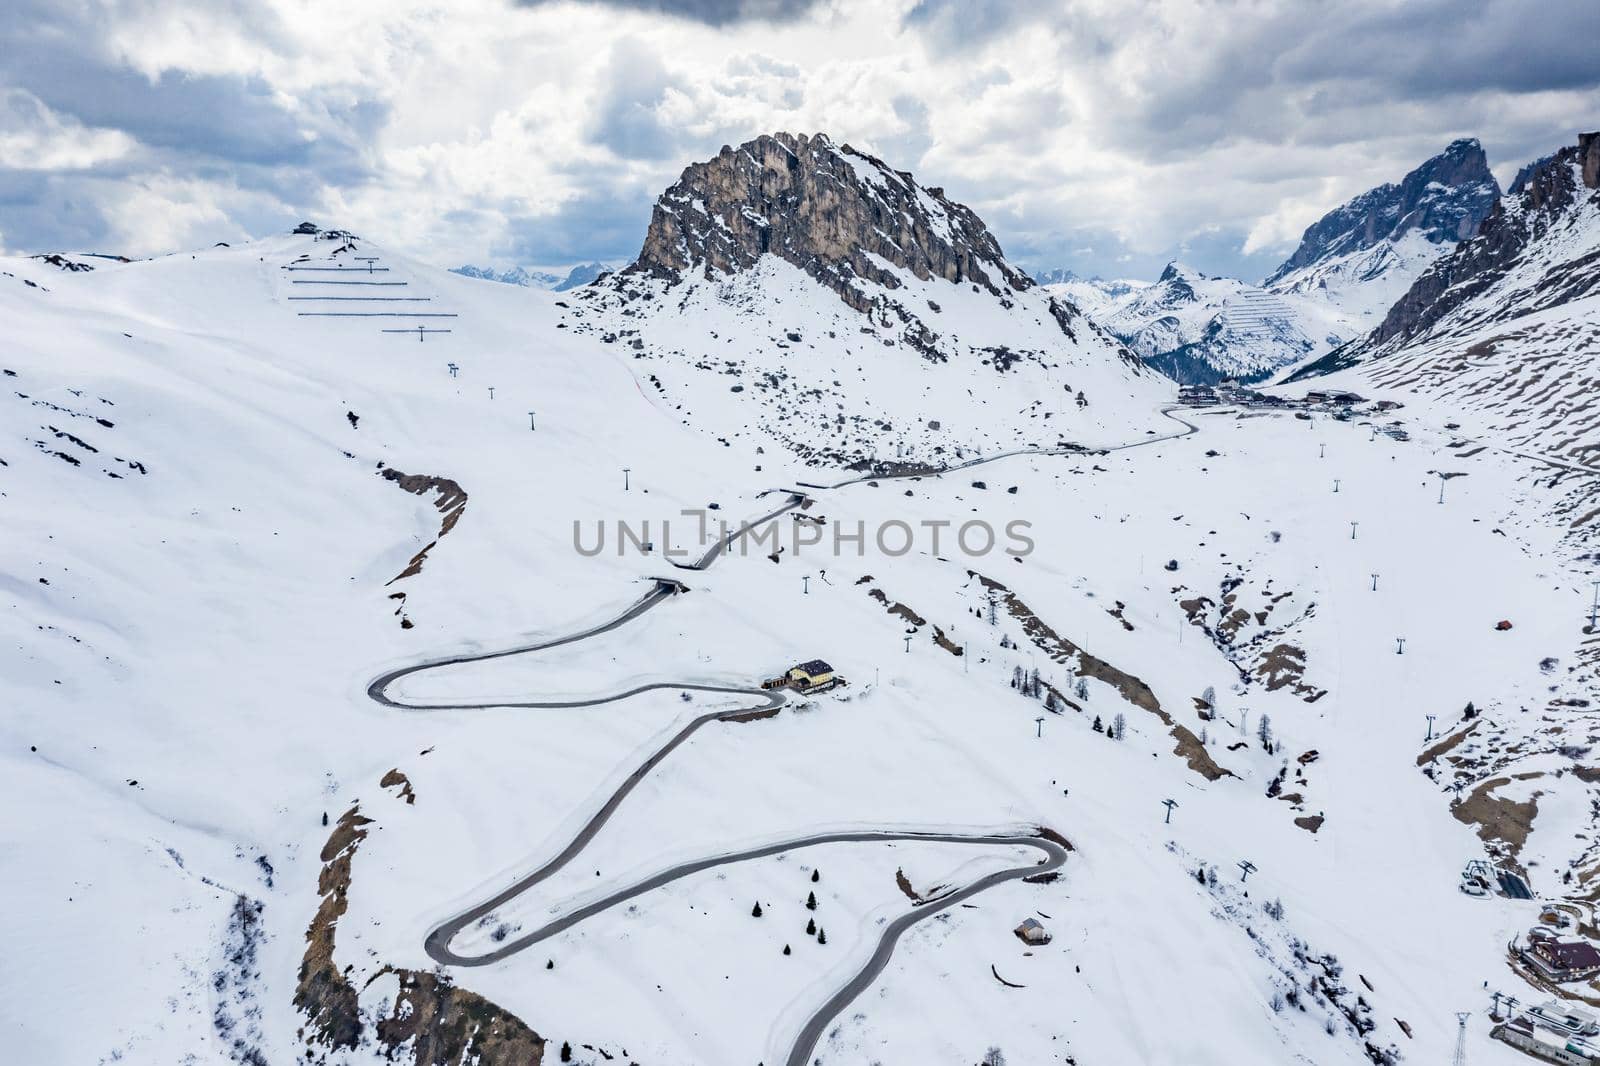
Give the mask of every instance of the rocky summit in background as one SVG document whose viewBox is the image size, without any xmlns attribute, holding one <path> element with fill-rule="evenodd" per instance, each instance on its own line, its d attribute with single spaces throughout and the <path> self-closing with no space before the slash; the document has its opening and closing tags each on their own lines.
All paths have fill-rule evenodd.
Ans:
<svg viewBox="0 0 1600 1066">
<path fill-rule="evenodd" d="M 1067 268 L 1056 268 L 1048 270 L 1036 271 L 1031 275 L 1035 283 L 1054 295 L 1065 297 L 1092 319 L 1110 311 L 1134 294 L 1148 287 L 1148 282 L 1129 279 L 1106 279 L 1098 276 L 1084 278 Z"/>
<path fill-rule="evenodd" d="M 1097 322 L 1128 345 L 1151 367 L 1183 384 L 1210 384 L 1229 379 L 1260 383 L 1366 333 L 1429 265 L 1475 231 L 1497 202 L 1500 192 L 1479 141 L 1461 138 L 1397 182 L 1379 186 L 1330 211 L 1306 230 L 1297 250 L 1259 286 L 1231 278 L 1209 276 L 1177 263 L 1170 264 L 1155 284 L 1107 298 L 1066 273 L 1050 288 L 1070 297 Z"/>
<path fill-rule="evenodd" d="M 1483 221 L 1476 235 L 1422 273 L 1369 334 L 1338 349 L 1294 375 L 1301 378 L 1332 372 L 1404 350 L 1415 344 L 1465 336 L 1487 323 L 1508 323 L 1534 313 L 1547 311 L 1600 292 L 1600 133 L 1584 133 L 1577 142 L 1522 169 L 1508 194 Z"/>
<path fill-rule="evenodd" d="M 725 146 L 713 160 L 691 165 L 656 202 L 642 251 L 631 270 L 672 278 L 697 268 L 708 278 L 749 268 L 768 253 L 797 266 L 861 312 L 872 302 L 861 281 L 892 289 L 900 286 L 895 267 L 923 280 L 935 277 L 954 283 L 971 282 L 996 295 L 1031 288 L 1033 281 L 1007 263 L 997 241 L 971 209 L 949 200 L 940 188 L 919 186 L 910 175 L 821 133 L 811 136 L 780 133 L 761 136 L 736 148 Z"/>
<path fill-rule="evenodd" d="M 1475 237 L 1420 277 L 1368 339 L 1375 345 L 1410 338 L 1496 286 L 1526 260 L 1540 260 L 1539 276 L 1527 278 L 1531 287 L 1508 293 L 1499 305 L 1480 309 L 1479 315 L 1534 310 L 1581 297 L 1600 289 L 1600 255 L 1591 232 L 1589 246 L 1576 255 L 1563 255 L 1556 249 L 1538 247 L 1559 237 L 1573 236 L 1600 201 L 1600 133 L 1581 134 L 1577 145 L 1566 147 L 1519 174 L 1509 204 L 1496 203 Z"/>
<path fill-rule="evenodd" d="M 1262 285 L 1273 288 L 1312 267 L 1386 243 L 1393 245 L 1413 233 L 1432 245 L 1451 245 L 1474 235 L 1480 222 L 1492 211 L 1500 196 L 1500 187 L 1490 171 L 1485 153 L 1477 138 L 1458 139 L 1405 176 L 1398 184 L 1383 184 L 1338 207 L 1307 228 L 1296 251 Z"/>
<path fill-rule="evenodd" d="M 610 268 L 598 261 L 572 266 L 564 275 L 547 271 L 518 266 L 502 271 L 469 265 L 453 268 L 451 272 L 472 278 L 556 292 L 564 292 L 579 286 L 591 283 Z"/>
<path fill-rule="evenodd" d="M 1255 383 L 1271 377 L 1281 369 L 1339 342 L 1346 325 L 1340 316 L 1321 303 L 1294 295 L 1281 296 L 1236 279 L 1210 276 L 1175 261 L 1167 266 L 1156 282 L 1098 310 L 1100 324 L 1131 347 L 1147 365 L 1183 384 L 1214 384 L 1226 379 Z"/>
<path fill-rule="evenodd" d="M 1155 428 L 1173 387 L 1087 317 L 1071 299 L 1039 286 L 1007 260 L 998 242 L 974 212 L 880 160 L 827 137 L 767 134 L 691 167 L 659 197 L 637 261 L 581 291 L 563 319 L 573 335 L 595 334 L 630 351 L 653 390 L 683 422 L 715 430 L 731 446 L 752 433 L 781 441 L 812 463 L 878 470 L 949 462 L 1021 447 L 1054 448 L 1134 424 Z"/>
</svg>

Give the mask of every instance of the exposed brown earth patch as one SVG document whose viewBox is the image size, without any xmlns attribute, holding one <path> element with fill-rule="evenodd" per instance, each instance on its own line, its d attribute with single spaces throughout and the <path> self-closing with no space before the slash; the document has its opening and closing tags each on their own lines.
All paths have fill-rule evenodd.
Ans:
<svg viewBox="0 0 1600 1066">
<path fill-rule="evenodd" d="M 1216 600 L 1203 594 L 1177 600 L 1190 623 L 1203 631 L 1216 648 L 1229 658 L 1246 684 L 1261 683 L 1270 691 L 1288 688 L 1307 703 L 1314 703 L 1328 693 L 1305 680 L 1307 661 L 1304 649 L 1285 639 L 1295 627 L 1314 613 L 1315 605 L 1308 605 L 1294 615 L 1284 613 L 1293 606 L 1293 591 L 1274 593 L 1270 581 L 1258 589 L 1248 585 L 1243 577 L 1231 576 L 1221 582 Z M 1247 594 L 1252 602 L 1242 602 Z M 1183 592 L 1181 585 L 1174 593 Z"/>
<path fill-rule="evenodd" d="M 415 804 L 415 795 L 408 777 L 397 768 L 393 768 L 384 775 L 380 782 L 380 786 L 386 789 L 399 786 L 399 796 L 408 804 Z"/>
<path fill-rule="evenodd" d="M 1515 860 L 1526 840 L 1538 812 L 1538 791 L 1523 802 L 1495 795 L 1498 789 L 1511 783 L 1512 777 L 1500 776 L 1481 782 L 1466 798 L 1453 806 L 1452 813 L 1459 822 L 1476 826 L 1479 838 L 1499 852 L 1501 860 L 1521 870 Z M 1519 774 L 1517 780 L 1532 779 L 1543 774 Z"/>
<path fill-rule="evenodd" d="M 438 535 L 410 559 L 406 567 L 386 584 L 391 584 L 420 573 L 428 555 L 442 537 L 448 534 L 455 526 L 464 512 L 468 496 L 458 483 L 451 479 L 424 475 L 409 475 L 392 468 L 385 468 L 380 472 L 385 479 L 394 482 L 405 491 L 420 496 L 435 495 L 434 505 L 441 514 L 441 523 Z"/>
<path fill-rule="evenodd" d="M 1009 614 L 1019 622 L 1028 638 L 1045 654 L 1057 663 L 1073 666 L 1079 676 L 1091 677 L 1110 685 L 1127 701 L 1159 718 L 1177 743 L 1172 752 L 1185 759 L 1190 768 L 1210 781 L 1233 774 L 1215 762 L 1197 736 L 1173 719 L 1161 706 L 1153 691 L 1140 679 L 1093 655 L 1055 632 L 1006 586 L 974 571 L 968 571 L 990 592 L 997 596 Z"/>
<path fill-rule="evenodd" d="M 373 1034 L 388 1060 L 420 1066 L 467 1066 L 471 1063 L 540 1066 L 546 1042 L 516 1017 L 490 1001 L 457 986 L 444 974 L 385 967 L 377 971 L 366 983 L 390 973 L 398 977 L 399 993 L 386 1016 L 374 1020 Z M 308 930 L 294 1003 L 307 1022 L 300 1033 L 307 1047 L 304 1061 L 323 1064 L 338 1052 L 357 1048 L 366 1042 L 368 1026 L 360 1008 L 359 992 L 349 981 L 350 966 L 341 969 L 335 961 L 336 926 L 347 911 L 353 859 L 373 820 L 361 814 L 357 802 L 340 817 L 322 850 L 318 889 L 322 900 Z M 384 788 L 402 782 L 404 796 L 410 783 L 397 769 L 384 776 Z"/>
<path fill-rule="evenodd" d="M 919 630 L 928 624 L 926 619 L 906 604 L 896 601 L 892 602 L 884 591 L 876 586 L 867 591 L 871 597 L 885 606 L 888 613 L 902 619 L 911 627 Z M 959 657 L 964 654 L 962 647 L 950 640 L 941 627 L 934 625 L 932 629 L 932 639 L 936 645 L 950 654 Z M 872 581 L 869 574 L 857 581 L 857 585 Z"/>
<path fill-rule="evenodd" d="M 1422 766 L 1450 752 L 1476 731 L 1480 723 L 1475 722 L 1470 726 L 1441 740 L 1423 751 L 1417 758 L 1416 762 L 1418 766 Z"/>
</svg>

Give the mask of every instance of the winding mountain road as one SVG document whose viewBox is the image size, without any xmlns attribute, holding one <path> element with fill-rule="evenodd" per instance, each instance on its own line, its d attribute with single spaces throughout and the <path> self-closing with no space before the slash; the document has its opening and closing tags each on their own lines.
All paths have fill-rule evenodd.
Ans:
<svg viewBox="0 0 1600 1066">
<path fill-rule="evenodd" d="M 417 702 L 391 695 L 388 689 L 403 678 L 433 669 L 516 656 L 575 643 L 618 629 L 685 589 L 676 579 L 657 578 L 652 589 L 611 619 L 562 637 L 489 652 L 460 654 L 428 660 L 389 671 L 368 684 L 368 696 L 382 706 L 409 711 L 462 710 L 500 708 L 561 709 L 601 706 L 655 690 L 693 691 L 751 697 L 754 705 L 706 713 L 691 720 L 636 767 L 555 856 L 487 899 L 441 923 L 427 934 L 423 945 L 429 957 L 444 965 L 471 967 L 491 965 L 557 935 L 621 903 L 698 872 L 820 844 L 843 842 L 915 841 L 1034 849 L 1043 856 L 1037 863 L 994 871 L 940 898 L 920 904 L 886 924 L 871 958 L 802 1024 L 785 1059 L 785 1066 L 806 1066 L 828 1025 L 880 975 L 906 929 L 998 884 L 1049 873 L 1064 865 L 1071 845 L 1049 829 L 965 833 L 882 830 L 825 831 L 680 863 L 557 917 L 541 927 L 477 955 L 460 954 L 450 946 L 462 931 L 560 871 L 584 851 L 640 782 L 669 755 L 708 723 L 756 721 L 779 713 L 787 700 L 782 690 L 685 682 L 655 682 L 604 696 L 566 701 L 531 700 L 484 703 Z M 936 470 L 861 476 L 828 485 L 799 484 L 801 488 L 832 490 L 867 481 L 940 476 L 1021 455 L 1088 454 L 1144 446 L 1197 432 L 1199 428 L 1166 408 L 1160 413 L 1185 425 L 1185 430 L 1102 449 L 1019 449 Z M 693 563 L 677 565 L 682 569 L 706 571 L 735 543 L 756 528 L 808 503 L 806 495 L 793 491 L 782 506 L 746 522 L 717 541 Z"/>
</svg>

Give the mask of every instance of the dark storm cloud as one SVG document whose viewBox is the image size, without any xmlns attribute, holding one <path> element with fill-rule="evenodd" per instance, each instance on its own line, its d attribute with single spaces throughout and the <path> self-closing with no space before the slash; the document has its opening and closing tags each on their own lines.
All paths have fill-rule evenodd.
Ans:
<svg viewBox="0 0 1600 1066">
<path fill-rule="evenodd" d="M 604 75 L 605 88 L 595 119 L 595 139 L 626 160 L 659 160 L 674 157 L 685 138 L 681 126 L 664 118 L 660 112 L 668 92 L 677 85 L 654 50 L 636 41 L 625 39 L 616 45 Z"/>
<path fill-rule="evenodd" d="M 1332 5 L 1285 3 L 1269 6 L 1220 2 L 1205 29 L 1192 23 L 1166 41 L 1166 55 L 1158 54 L 1158 76 L 1147 78 L 1123 99 L 1110 134 L 1166 152 L 1185 152 L 1229 138 L 1330 144 L 1399 132 L 1382 117 L 1386 110 L 1407 129 L 1430 123 L 1440 131 L 1451 125 L 1438 117 L 1454 109 L 1457 122 L 1466 101 L 1492 94 L 1522 94 L 1600 88 L 1600 65 L 1592 45 L 1600 36 L 1600 4 L 1590 0 L 1543 0 L 1534 11 L 1524 0 L 1418 0 L 1400 5 L 1361 2 Z M 1068 17 L 1061 23 L 1062 63 L 1090 62 L 1103 53 L 1104 39 Z M 1159 5 L 1147 5 L 1135 15 L 1160 25 Z M 1340 123 L 1341 112 L 1356 116 L 1349 127 Z"/>
<path fill-rule="evenodd" d="M 1043 17 L 1048 13 L 1044 5 L 1016 0 L 918 0 L 902 18 L 902 27 L 922 33 L 939 50 L 957 50 L 983 44 L 1027 21 Z"/>
<path fill-rule="evenodd" d="M 1544 0 L 1534 8 L 1522 0 L 1493 0 L 1465 5 L 1455 0 L 1423 0 L 1398 7 L 1372 10 L 1350 20 L 1323 25 L 1315 46 L 1291 47 L 1277 70 L 1288 81 L 1342 81 L 1358 75 L 1413 100 L 1464 92 L 1502 91 L 1518 93 L 1587 88 L 1600 84 L 1600 64 L 1593 48 L 1600 37 L 1600 5 L 1588 0 Z"/>
<path fill-rule="evenodd" d="M 1004 0 L 515 0 L 441 21 L 386 13 L 357 42 L 309 33 L 320 13 L 250 0 L 10 0 L 0 21 L 0 135 L 23 148 L 0 160 L 0 236 L 9 250 L 106 247 L 110 234 L 149 235 L 148 252 L 224 230 L 260 233 L 337 201 L 368 219 L 403 218 L 416 252 L 433 240 L 529 263 L 628 258 L 638 250 L 655 196 L 689 163 L 773 129 L 830 132 L 974 206 L 1019 263 L 1151 276 L 1175 256 L 1203 270 L 1259 277 L 1280 261 L 1307 221 L 1368 186 L 1397 178 L 1457 136 L 1480 136 L 1504 181 L 1519 163 L 1556 149 L 1600 118 L 1600 0 L 1347 0 L 1123 0 L 1122 4 Z M 546 86 L 514 69 L 521 43 L 569 45 L 558 80 Z M 148 35 L 172 24 L 191 34 L 212 20 L 238 37 L 201 56 L 197 37 L 144 52 Z M 810 25 L 789 34 L 770 25 L 811 18 L 849 34 L 836 57 Z M 417 65 L 438 83 L 423 102 L 395 86 Z M 267 80 L 277 68 L 296 71 L 293 87 Z M 540 177 L 518 183 L 518 152 Z M 487 63 L 464 73 L 452 62 Z"/>
<path fill-rule="evenodd" d="M 744 22 L 757 21 L 783 22 L 798 18 L 817 6 L 820 0 L 587 0 L 591 5 L 680 18 L 718 27 Z M 517 0 L 522 7 L 544 7 L 567 0 Z"/>
<path fill-rule="evenodd" d="M 531 218 L 513 219 L 505 235 L 488 249 L 494 257 L 525 264 L 542 264 L 584 261 L 628 261 L 639 253 L 657 194 L 641 188 L 633 190 L 593 190 L 566 204 L 554 214 Z"/>
</svg>

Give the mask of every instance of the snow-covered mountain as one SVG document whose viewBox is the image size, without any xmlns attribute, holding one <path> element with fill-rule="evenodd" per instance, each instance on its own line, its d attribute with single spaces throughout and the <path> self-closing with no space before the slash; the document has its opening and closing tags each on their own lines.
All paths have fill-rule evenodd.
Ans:
<svg viewBox="0 0 1600 1066">
<path fill-rule="evenodd" d="M 1036 272 L 1032 275 L 1034 281 L 1052 295 L 1063 296 L 1092 318 L 1097 319 L 1133 294 L 1147 287 L 1149 282 L 1131 279 L 1105 279 L 1097 276 L 1084 279 L 1066 267 Z"/>
<path fill-rule="evenodd" d="M 1048 448 L 1145 423 L 1171 387 L 1066 300 L 1051 295 L 1008 262 L 997 241 L 972 211 L 871 156 L 819 135 L 778 134 L 759 138 L 691 167 L 657 200 L 640 257 L 604 284 L 583 289 L 568 318 L 570 329 L 625 346 L 661 396 L 691 423 L 732 439 L 770 433 L 814 462 L 864 467 L 937 462 L 1023 448 Z"/>
<path fill-rule="evenodd" d="M 685 374 L 665 397 L 652 380 L 670 361 L 581 328 L 571 300 L 474 283 L 373 245 L 287 237 L 81 272 L 33 259 L 0 263 L 0 304 L 11 330 L 0 403 L 0 562 L 10 609 L 1 615 L 0 797 L 8 806 L 0 863 L 14 913 L 0 948 L 34 968 L 7 1045 L 17 1061 L 459 1063 L 470 1048 L 482 1063 L 637 1061 L 672 1066 L 798 1061 L 1009 1061 L 1212 1062 L 1338 1066 L 1447 1056 L 1459 1007 L 1506 980 L 1504 941 L 1534 918 L 1530 905 L 1470 900 L 1455 889 L 1461 862 L 1501 843 L 1496 788 L 1521 805 L 1528 789 L 1469 775 L 1486 797 L 1451 814 L 1451 783 L 1418 772 L 1421 709 L 1483 708 L 1483 722 L 1549 695 L 1539 660 L 1571 646 L 1570 592 L 1549 579 L 1558 532 L 1529 513 L 1487 532 L 1472 520 L 1514 491 L 1547 497 L 1499 453 L 1453 458 L 1452 507 L 1436 506 L 1429 473 L 1452 434 L 1420 416 L 1407 443 L 1320 415 L 1310 425 L 1281 412 L 1189 414 L 1191 436 L 1150 435 L 1130 396 L 1116 403 L 1125 428 L 1074 423 L 1110 453 L 1019 454 L 976 469 L 822 489 L 759 550 L 730 550 L 708 571 L 676 570 L 663 552 L 713 544 L 685 510 L 739 519 L 771 514 L 797 485 L 845 478 L 814 465 L 834 431 L 716 406 L 739 377 Z M 709 290 L 699 264 L 674 283 L 635 270 L 617 314 L 684 300 L 708 330 L 675 355 L 724 370 L 736 319 L 703 295 L 768 280 L 815 314 L 861 315 L 799 267 L 770 256 Z M 1562 798 L 1517 847 L 1542 892 L 1593 838 L 1575 775 L 1537 782 Z M 1026 557 L 967 555 L 956 546 L 878 549 L 878 527 L 1025 518 L 1034 542 Z M 576 914 L 573 924 L 493 964 L 441 963 L 429 932 L 568 852 L 572 869 L 507 897 L 448 941 L 468 961 Z M 820 656 L 851 683 L 766 713 L 736 689 Z M 906 916 L 917 919 L 882 973 L 793 1060 L 796 1036 Z M 1044 826 L 1073 848 L 1055 876 L 988 882 L 1037 858 L 990 840 Z M 572 531 L 615 516 L 651 520 L 652 551 L 578 553 Z M 1034 333 L 1035 290 L 937 281 L 946 307 L 1011 304 Z M 797 548 L 789 529 L 869 529 L 864 554 Z M 856 357 L 946 369 L 922 354 L 882 335 Z M 930 839 L 807 841 L 840 831 L 968 833 L 967 844 Z M 807 404 L 833 413 L 857 397 L 813 376 Z M 614 894 L 709 857 L 715 864 L 606 906 Z M 440 659 L 442 664 L 368 696 L 372 678 Z M 637 612 L 664 572 L 689 588 Z M 1029 916 L 1055 939 L 1029 946 L 1012 933 Z M 975 399 L 999 370 L 961 363 Z M 502 653 L 593 629 L 590 637 L 523 654 Z M 821 358 L 781 333 L 784 360 Z M 1307 491 L 1318 477 L 1343 477 L 1342 493 Z M 573 837 L 599 810 L 610 817 L 591 837 Z M 939 431 L 905 424 L 911 447 Z M 1156 1002 L 1175 1024 L 1145 1025 Z"/>
<path fill-rule="evenodd" d="M 1573 144 L 1525 169 L 1476 234 L 1421 275 L 1371 332 L 1294 374 L 1296 380 L 1363 366 L 1362 377 L 1442 397 L 1489 418 L 1495 433 L 1517 447 L 1591 467 L 1600 442 L 1593 432 L 1593 399 L 1600 391 L 1594 356 L 1600 351 L 1600 134 L 1585 133 Z"/>
<path fill-rule="evenodd" d="M 135 262 L 67 256 L 0 259 L 0 605 L 0 884 L 7 886 L 0 959 L 21 960 L 1 1014 L 7 1062 L 453 1066 L 1023 1063 L 1375 1066 L 1449 1061 L 1465 1010 L 1471 1062 L 1522 1062 L 1488 1035 L 1490 1004 L 1600 993 L 1589 981 L 1553 985 L 1506 948 L 1536 926 L 1588 937 L 1597 926 L 1600 637 L 1586 621 L 1600 520 L 1595 377 L 1600 138 L 1588 135 L 1530 174 L 1474 238 L 1419 281 L 1363 364 L 1259 398 L 1170 411 L 1173 389 L 1009 264 L 975 215 L 828 138 L 764 138 L 684 172 L 627 272 L 567 295 L 477 283 L 364 239 L 286 235 Z M 1468 860 L 1489 860 L 1534 899 L 1462 891 Z M 974 550 L 970 526 L 1008 532 L 1021 522 L 1027 548 Z M 822 690 L 762 687 L 798 666 L 845 682 Z M 1285 400 L 1342 383 L 1371 400 Z M 1177 269 L 1164 291 L 1205 293 L 1211 280 Z"/>
<path fill-rule="evenodd" d="M 611 267 L 598 261 L 574 265 L 564 273 L 555 273 L 516 266 L 499 272 L 491 268 L 468 265 L 452 268 L 452 272 L 467 277 L 550 291 L 563 292 L 592 282 Z"/>
<path fill-rule="evenodd" d="M 1099 311 L 1099 322 L 1109 332 L 1125 341 L 1150 366 L 1184 384 L 1212 384 L 1227 378 L 1253 383 L 1272 376 L 1277 370 L 1337 344 L 1346 325 L 1344 318 L 1324 305 L 1294 294 L 1278 295 L 1236 279 L 1209 276 L 1176 261 L 1168 265 L 1156 282 Z"/>
<path fill-rule="evenodd" d="M 1337 208 L 1306 229 L 1299 247 L 1262 285 L 1279 294 L 1299 293 L 1320 298 L 1361 321 L 1376 320 L 1434 260 L 1473 235 L 1498 202 L 1501 194 L 1480 142 L 1471 138 L 1456 140 L 1394 184 L 1379 186 Z"/>
<path fill-rule="evenodd" d="M 1458 140 L 1405 176 L 1400 183 L 1380 185 L 1333 210 L 1307 229 L 1297 250 L 1259 286 L 1230 278 L 1210 277 L 1173 262 L 1153 286 L 1109 302 L 1092 300 L 1083 308 L 1136 351 L 1146 363 L 1181 382 L 1207 384 L 1230 378 L 1251 383 L 1269 379 L 1286 367 L 1312 359 L 1368 330 L 1428 265 L 1474 231 L 1498 200 L 1499 189 L 1477 140 Z"/>
</svg>

